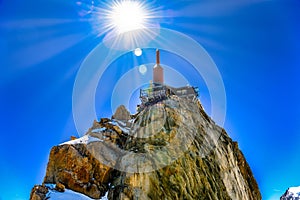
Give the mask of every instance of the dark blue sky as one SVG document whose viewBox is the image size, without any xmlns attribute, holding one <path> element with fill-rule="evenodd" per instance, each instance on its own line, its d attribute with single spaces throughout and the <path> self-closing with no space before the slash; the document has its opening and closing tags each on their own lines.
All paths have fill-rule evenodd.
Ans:
<svg viewBox="0 0 300 200">
<path fill-rule="evenodd" d="M 168 1 L 164 0 L 147 2 L 153 7 L 158 9 L 162 16 L 159 20 L 160 26 L 182 32 L 200 43 L 214 60 L 223 78 L 227 97 L 227 112 L 225 128 L 230 136 L 238 142 L 250 165 L 258 182 L 264 199 L 276 199 L 290 186 L 300 185 L 299 165 L 300 161 L 300 97 L 300 25 L 300 1 L 296 0 L 208 0 Z M 0 178 L 2 182 L 0 188 L 0 199 L 28 199 L 30 191 L 34 184 L 41 183 L 44 175 L 49 152 L 51 147 L 67 140 L 76 133 L 72 115 L 72 92 L 76 74 L 86 56 L 102 41 L 103 37 L 96 34 L 90 14 L 85 13 L 86 9 L 77 5 L 75 0 L 26 0 L 0 0 L 0 126 L 1 130 L 0 151 Z M 208 99 L 205 88 L 202 88 L 202 99 Z M 98 109 L 98 117 L 109 114 Z M 163 61 L 172 67 L 172 61 Z M 169 54 L 163 51 L 162 56 Z M 112 82 L 116 81 L 112 75 Z"/>
</svg>

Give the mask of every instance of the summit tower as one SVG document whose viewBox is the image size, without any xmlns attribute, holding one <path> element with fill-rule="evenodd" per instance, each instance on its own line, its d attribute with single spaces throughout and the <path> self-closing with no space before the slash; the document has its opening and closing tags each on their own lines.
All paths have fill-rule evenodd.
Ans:
<svg viewBox="0 0 300 200">
<path fill-rule="evenodd" d="M 160 52 L 157 48 L 156 53 L 156 63 L 154 67 L 153 68 L 153 83 L 156 85 L 163 85 L 164 83 L 164 70 L 160 64 Z"/>
</svg>

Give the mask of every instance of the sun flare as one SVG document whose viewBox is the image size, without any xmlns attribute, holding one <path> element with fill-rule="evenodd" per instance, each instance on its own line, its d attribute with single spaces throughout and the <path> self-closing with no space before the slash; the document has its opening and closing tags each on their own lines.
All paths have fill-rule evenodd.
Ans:
<svg viewBox="0 0 300 200">
<path fill-rule="evenodd" d="M 153 3 L 140 0 L 115 0 L 108 2 L 103 1 L 96 6 L 92 15 L 91 20 L 93 24 L 93 29 L 98 36 L 104 36 L 103 43 L 104 41 L 105 45 L 111 49 L 115 49 L 122 50 L 120 49 L 133 50 L 147 44 L 157 36 L 160 29 L 160 23 L 163 17 L 159 7 L 155 7 Z M 137 52 L 139 56 L 140 52 Z M 110 38 L 114 38 L 113 40 Z"/>
<path fill-rule="evenodd" d="M 115 2 L 112 4 L 111 9 L 107 16 L 108 23 L 108 27 L 113 30 L 117 33 L 123 33 L 131 31 L 138 29 L 141 29 L 146 27 L 147 21 L 149 18 L 149 13 L 146 8 L 143 4 L 137 1 L 128 0 L 124 0 L 126 1 Z"/>
</svg>

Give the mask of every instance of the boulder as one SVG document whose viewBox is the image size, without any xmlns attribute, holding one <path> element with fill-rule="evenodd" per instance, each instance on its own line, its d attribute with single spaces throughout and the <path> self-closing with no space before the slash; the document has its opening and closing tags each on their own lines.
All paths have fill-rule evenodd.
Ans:
<svg viewBox="0 0 300 200">
<path fill-rule="evenodd" d="M 100 163 L 86 148 L 86 144 L 80 144 L 72 145 L 66 144 L 64 145 L 54 146 L 51 151 L 46 173 L 44 180 L 44 184 L 57 184 L 58 191 L 62 191 L 64 186 L 65 187 L 74 191 L 82 193 L 92 198 L 99 198 L 104 195 L 107 190 L 110 176 L 112 170 L 111 168 Z"/>
<path fill-rule="evenodd" d="M 59 183 L 56 183 L 55 190 L 59 192 L 64 192 L 65 190 L 65 186 L 61 183 L 57 182 Z"/>
<path fill-rule="evenodd" d="M 46 196 L 48 192 L 48 188 L 46 186 L 42 185 L 35 185 L 32 190 L 30 196 L 30 200 L 45 200 L 46 198 Z"/>
</svg>

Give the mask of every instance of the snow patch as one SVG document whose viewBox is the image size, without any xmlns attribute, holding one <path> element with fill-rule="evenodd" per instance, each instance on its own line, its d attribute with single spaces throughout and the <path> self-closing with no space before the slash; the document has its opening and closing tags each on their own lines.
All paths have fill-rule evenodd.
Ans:
<svg viewBox="0 0 300 200">
<path fill-rule="evenodd" d="M 46 184 L 46 188 L 47 187 L 50 189 L 47 195 L 47 198 L 55 200 L 93 200 L 93 199 L 83 194 L 77 192 L 71 191 L 73 190 L 66 189 L 65 192 L 59 192 L 55 190 L 54 189 L 56 185 L 57 184 Z M 108 200 L 108 190 L 105 195 L 105 196 L 98 200 Z"/>
<path fill-rule="evenodd" d="M 77 139 L 62 143 L 63 144 L 59 144 L 61 145 L 70 144 L 68 145 L 83 144 L 88 144 L 92 142 L 103 142 L 103 140 L 101 140 L 98 138 L 92 137 L 88 135 L 84 135 L 83 137 Z"/>
<path fill-rule="evenodd" d="M 114 125 L 119 125 L 114 121 L 112 121 L 110 122 L 108 123 Z"/>
<path fill-rule="evenodd" d="M 116 124 L 124 133 L 129 134 L 130 130 L 130 129 L 131 128 L 127 127 L 126 122 L 121 121 L 117 120 L 116 121 L 115 120 Z"/>
<path fill-rule="evenodd" d="M 105 131 L 107 128 L 103 127 L 101 128 L 94 129 L 90 132 L 94 133 L 97 133 Z"/>
<path fill-rule="evenodd" d="M 136 119 L 131 119 L 127 121 L 130 123 L 134 123 L 134 120 Z"/>
<path fill-rule="evenodd" d="M 294 195 L 298 195 L 299 197 L 300 193 L 300 186 L 298 187 L 291 187 L 288 189 L 289 191 L 290 192 L 294 194 Z"/>
<path fill-rule="evenodd" d="M 105 196 L 104 196 L 99 200 L 108 200 L 108 190 L 105 194 Z"/>
<path fill-rule="evenodd" d="M 300 186 L 296 187 L 290 187 L 282 197 L 284 197 L 284 199 L 299 199 L 300 197 Z"/>
<path fill-rule="evenodd" d="M 120 127 L 120 125 L 124 127 L 126 126 L 126 123 L 122 121 L 116 120 L 117 123 Z"/>
<path fill-rule="evenodd" d="M 50 190 L 47 196 L 51 198 L 49 199 L 58 200 L 91 200 L 93 199 L 89 197 L 80 193 L 75 192 L 71 190 L 66 189 L 65 192 L 59 192 L 54 190 Z"/>
<path fill-rule="evenodd" d="M 124 127 L 119 126 L 119 127 L 124 133 L 129 134 L 130 128 Z"/>
</svg>

